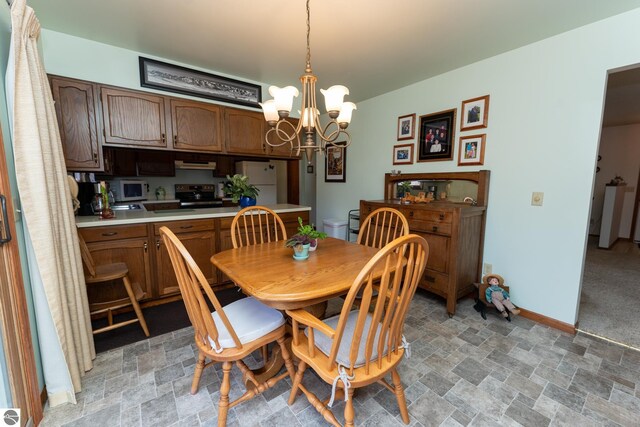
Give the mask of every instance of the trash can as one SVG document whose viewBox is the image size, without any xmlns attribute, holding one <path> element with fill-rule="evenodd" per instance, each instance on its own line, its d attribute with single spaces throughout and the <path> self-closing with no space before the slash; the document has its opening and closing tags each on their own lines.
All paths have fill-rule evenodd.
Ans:
<svg viewBox="0 0 640 427">
<path fill-rule="evenodd" d="M 324 232 L 330 237 L 346 240 L 346 233 L 347 221 L 333 218 L 323 219 Z"/>
</svg>

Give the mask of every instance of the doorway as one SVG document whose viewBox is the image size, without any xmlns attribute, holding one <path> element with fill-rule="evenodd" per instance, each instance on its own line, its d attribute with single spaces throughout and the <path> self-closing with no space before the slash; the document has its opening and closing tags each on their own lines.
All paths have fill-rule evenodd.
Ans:
<svg viewBox="0 0 640 427">
<path fill-rule="evenodd" d="M 640 249 L 637 242 L 640 230 L 638 207 L 639 203 L 640 167 L 640 76 L 640 65 L 609 73 L 604 106 L 604 110 L 590 217 L 588 242 L 584 266 L 578 320 L 578 330 L 636 348 L 640 350 L 640 318 L 637 314 L 637 307 L 640 302 L 637 286 L 640 281 Z"/>
</svg>

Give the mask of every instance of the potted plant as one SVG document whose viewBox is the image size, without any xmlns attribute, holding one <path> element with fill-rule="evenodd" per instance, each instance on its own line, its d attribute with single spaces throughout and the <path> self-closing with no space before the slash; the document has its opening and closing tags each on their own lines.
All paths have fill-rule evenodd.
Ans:
<svg viewBox="0 0 640 427">
<path fill-rule="evenodd" d="M 294 249 L 294 253 L 293 257 L 297 260 L 303 260 L 308 258 L 310 254 L 308 254 L 311 242 L 311 238 L 307 235 L 295 234 L 285 242 L 285 247 L 290 247 Z"/>
<path fill-rule="evenodd" d="M 411 185 L 409 181 L 402 181 L 404 182 L 399 182 L 397 186 L 398 190 L 398 196 L 401 198 L 410 193 L 411 187 Z"/>
<path fill-rule="evenodd" d="M 225 195 L 230 196 L 233 202 L 236 203 L 240 202 L 240 206 L 243 208 L 248 206 L 252 206 L 256 204 L 256 200 L 259 190 L 255 185 L 249 183 L 247 175 L 238 174 L 231 176 L 227 175 L 227 181 L 224 186 L 224 191 Z"/>
<path fill-rule="evenodd" d="M 299 223 L 297 235 L 307 236 L 311 240 L 310 251 L 314 251 L 317 247 L 317 243 L 318 239 L 323 239 L 327 237 L 327 233 L 317 231 L 314 226 L 310 224 L 304 225 L 301 217 L 298 217 L 298 223 Z"/>
</svg>

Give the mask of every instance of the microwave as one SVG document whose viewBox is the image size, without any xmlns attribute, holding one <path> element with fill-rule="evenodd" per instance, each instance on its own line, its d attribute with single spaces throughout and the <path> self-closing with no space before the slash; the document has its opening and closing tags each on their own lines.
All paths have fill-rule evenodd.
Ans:
<svg viewBox="0 0 640 427">
<path fill-rule="evenodd" d="M 117 201 L 133 201 L 146 200 L 147 198 L 148 185 L 146 181 L 138 180 L 120 180 L 117 187 Z"/>
</svg>

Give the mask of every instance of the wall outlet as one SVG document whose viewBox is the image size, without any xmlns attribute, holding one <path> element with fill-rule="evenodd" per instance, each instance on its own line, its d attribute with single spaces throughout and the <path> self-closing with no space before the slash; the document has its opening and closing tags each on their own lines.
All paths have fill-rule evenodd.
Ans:
<svg viewBox="0 0 640 427">
<path fill-rule="evenodd" d="M 483 264 L 484 275 L 491 274 L 492 272 L 492 264 L 486 263 Z"/>
<path fill-rule="evenodd" d="M 533 192 L 532 194 L 531 205 L 534 206 L 541 206 L 543 205 L 543 201 L 544 193 L 542 192 Z"/>
</svg>

